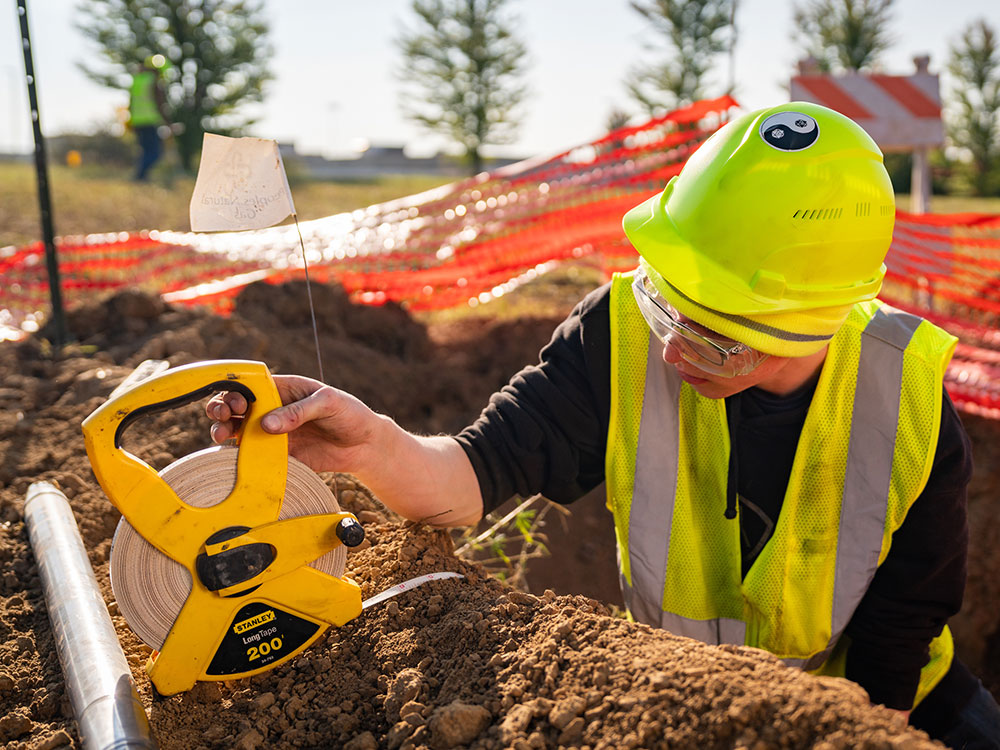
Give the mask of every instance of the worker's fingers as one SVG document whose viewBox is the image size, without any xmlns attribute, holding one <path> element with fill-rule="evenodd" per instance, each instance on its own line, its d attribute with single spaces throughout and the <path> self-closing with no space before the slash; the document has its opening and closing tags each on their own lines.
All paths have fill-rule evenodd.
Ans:
<svg viewBox="0 0 1000 750">
<path fill-rule="evenodd" d="M 245 397 L 240 392 L 227 392 L 223 394 L 223 402 L 224 406 L 228 407 L 231 416 L 241 417 L 246 414 L 249 406 Z"/>
<path fill-rule="evenodd" d="M 210 429 L 210 435 L 213 441 L 217 444 L 221 444 L 233 436 L 234 432 L 233 428 L 229 422 L 214 422 Z"/>
<path fill-rule="evenodd" d="M 221 418 L 224 403 L 222 398 L 223 394 L 218 393 L 213 395 L 205 405 L 205 411 L 207 416 L 213 420 Z"/>
<path fill-rule="evenodd" d="M 215 421 L 210 429 L 211 438 L 215 443 L 220 444 L 233 437 L 238 429 L 239 424 L 247 410 L 247 403 L 245 397 L 236 392 L 225 392 L 216 394 L 206 403 L 205 410 L 208 417 Z"/>
<path fill-rule="evenodd" d="M 235 416 L 239 417 L 245 414 L 247 410 L 247 403 L 245 397 L 237 392 L 225 392 L 216 394 L 206 403 L 206 415 L 217 421 L 224 422 Z"/>
</svg>

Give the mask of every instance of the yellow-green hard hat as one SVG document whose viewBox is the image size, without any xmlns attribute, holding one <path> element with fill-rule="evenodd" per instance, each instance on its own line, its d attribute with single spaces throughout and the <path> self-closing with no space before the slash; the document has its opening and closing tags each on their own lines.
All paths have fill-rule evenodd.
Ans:
<svg viewBox="0 0 1000 750">
<path fill-rule="evenodd" d="M 150 69 L 159 71 L 161 74 L 169 70 L 172 66 L 169 60 L 162 54 L 148 55 L 144 60 L 144 66 Z"/>
<path fill-rule="evenodd" d="M 646 263 L 689 302 L 722 313 L 747 316 L 840 307 L 876 297 L 885 272 L 884 259 L 891 240 L 895 213 L 893 189 L 877 145 L 859 125 L 833 110 L 812 103 L 793 102 L 743 115 L 719 129 L 697 150 L 661 194 L 633 208 L 624 216 L 624 231 Z"/>
</svg>

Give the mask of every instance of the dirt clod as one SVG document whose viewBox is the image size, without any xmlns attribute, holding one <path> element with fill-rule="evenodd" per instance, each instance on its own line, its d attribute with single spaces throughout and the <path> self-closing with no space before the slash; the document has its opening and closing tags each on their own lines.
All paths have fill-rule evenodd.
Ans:
<svg viewBox="0 0 1000 750">
<path fill-rule="evenodd" d="M 33 723 L 29 717 L 19 711 L 10 713 L 0 719 L 0 738 L 8 740 L 16 739 L 30 732 L 33 727 Z"/>
<path fill-rule="evenodd" d="M 490 711 L 480 705 L 470 705 L 457 700 L 435 710 L 428 722 L 433 745 L 441 750 L 471 743 L 490 723 L 492 717 Z"/>
<path fill-rule="evenodd" d="M 64 729 L 60 729 L 46 737 L 42 738 L 36 746 L 36 750 L 54 750 L 72 745 L 72 739 L 69 733 Z"/>
<path fill-rule="evenodd" d="M 374 736 L 371 732 L 366 731 L 358 735 L 344 746 L 345 750 L 377 750 L 378 744 Z"/>
<path fill-rule="evenodd" d="M 390 720 L 401 718 L 401 709 L 403 705 L 413 701 L 418 698 L 425 685 L 425 679 L 422 673 L 416 669 L 403 669 L 396 677 L 389 688 L 385 704 L 386 717 Z M 394 608 L 386 608 L 390 616 L 398 613 L 398 605 Z M 390 605 L 395 603 L 390 601 Z"/>
<path fill-rule="evenodd" d="M 257 750 L 262 744 L 264 740 L 263 736 L 255 728 L 250 728 L 240 735 L 237 740 L 235 746 L 236 750 Z"/>
</svg>

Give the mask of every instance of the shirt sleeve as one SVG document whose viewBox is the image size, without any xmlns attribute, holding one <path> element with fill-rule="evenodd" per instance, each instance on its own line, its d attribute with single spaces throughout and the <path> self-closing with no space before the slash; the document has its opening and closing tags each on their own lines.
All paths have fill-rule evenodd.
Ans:
<svg viewBox="0 0 1000 750">
<path fill-rule="evenodd" d="M 930 641 L 940 633 L 948 618 L 960 611 L 965 584 L 968 541 L 966 490 L 972 471 L 971 444 L 954 406 L 945 391 L 937 450 L 926 487 L 911 507 L 902 525 L 893 535 L 891 548 L 845 630 L 851 640 L 847 655 L 846 676 L 866 689 L 873 703 L 900 710 L 910 710 L 918 686 L 920 670 L 928 662 Z"/>
<path fill-rule="evenodd" d="M 541 350 L 539 362 L 520 371 L 499 392 L 495 393 L 477 421 L 455 437 L 466 452 L 477 475 L 484 502 L 484 513 L 488 513 L 515 495 L 526 497 L 539 493 L 557 503 L 570 503 L 603 482 L 605 449 L 610 401 L 610 339 L 609 306 L 610 285 L 604 285 L 587 296 L 555 330 L 549 343 Z"/>
</svg>

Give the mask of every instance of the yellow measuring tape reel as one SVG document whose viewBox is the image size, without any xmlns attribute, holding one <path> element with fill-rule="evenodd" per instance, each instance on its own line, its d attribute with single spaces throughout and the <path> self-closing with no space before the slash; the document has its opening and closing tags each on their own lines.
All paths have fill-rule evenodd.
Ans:
<svg viewBox="0 0 1000 750">
<path fill-rule="evenodd" d="M 332 492 L 314 472 L 288 455 L 287 436 L 267 434 L 260 426 L 262 416 L 282 404 L 273 380 L 264 363 L 239 360 L 216 360 L 169 369 L 111 398 L 82 422 L 88 456 L 101 487 L 123 517 L 112 543 L 110 567 L 116 600 L 130 627 L 155 650 L 145 667 L 157 691 L 165 696 L 191 689 L 196 681 L 235 679 L 256 674 L 288 661 L 309 646 L 331 625 L 340 626 L 362 613 L 361 589 L 355 582 L 343 577 L 347 547 L 363 542 L 364 530 L 351 513 L 340 512 Z M 124 430 L 143 416 L 175 408 L 223 390 L 240 392 L 250 405 L 238 437 L 238 447 L 214 447 L 182 458 L 159 472 L 121 448 Z"/>
</svg>

